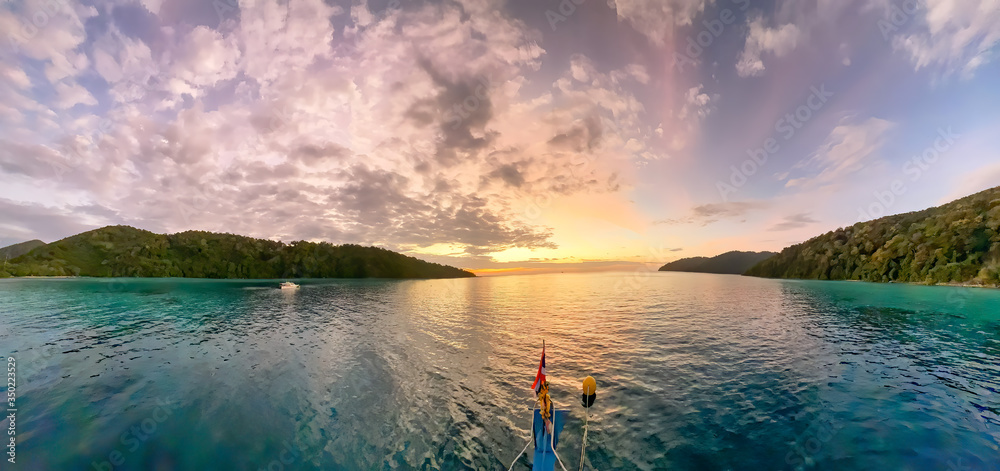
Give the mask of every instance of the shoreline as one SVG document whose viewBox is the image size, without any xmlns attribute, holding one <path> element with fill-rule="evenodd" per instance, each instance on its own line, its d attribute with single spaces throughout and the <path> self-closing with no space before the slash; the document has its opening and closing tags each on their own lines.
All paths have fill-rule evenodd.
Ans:
<svg viewBox="0 0 1000 471">
<path fill-rule="evenodd" d="M 308 277 L 272 278 L 220 278 L 186 277 L 114 277 L 92 276 L 67 276 L 69 275 L 47 276 L 32 275 L 28 276 L 18 276 L 0 277 L 0 281 L 4 280 L 43 279 L 57 279 L 61 280 L 70 279 L 109 280 L 197 280 L 220 281 L 274 281 L 297 280 L 414 280 L 445 280 L 478 278 L 475 276 L 448 277 L 434 278 L 402 278 L 368 277 L 359 278 L 339 277 L 316 278 Z"/>
<path fill-rule="evenodd" d="M 968 282 L 946 282 L 942 283 L 937 283 L 934 285 L 926 285 L 929 286 L 943 286 L 956 287 L 977 288 L 1000 289 L 1000 285 L 975 284 Z M 919 282 L 914 284 L 920 284 Z"/>
<path fill-rule="evenodd" d="M 473 278 L 479 277 L 416 278 L 379 278 L 375 277 L 357 278 L 207 278 L 185 277 L 113 277 L 71 276 L 64 275 L 54 276 L 44 276 L 32 275 L 30 276 L 15 276 L 0 278 L 0 280 L 21 280 L 25 279 L 38 280 L 65 280 L 69 279 L 112 280 L 192 280 L 215 281 L 237 281 L 254 282 L 296 280 L 447 280 Z M 812 278 L 783 278 L 763 277 L 751 275 L 698 272 L 690 272 L 667 270 L 662 272 L 714 275 L 732 276 L 732 275 L 756 278 L 778 280 L 819 281 L 866 283 L 885 285 L 900 284 L 916 286 L 936 286 L 969 288 L 1000 289 L 1000 285 L 993 285 L 969 282 L 945 282 L 930 284 L 922 282 L 902 282 L 894 281 L 886 282 L 851 279 L 835 280 L 823 280 Z"/>
<path fill-rule="evenodd" d="M 931 283 L 909 281 L 905 282 L 897 281 L 887 281 L 889 282 L 860 280 L 856 279 L 824 280 L 813 278 L 797 278 L 775 277 L 767 277 L 743 274 L 742 276 L 765 279 L 782 280 L 817 281 L 849 282 L 878 284 L 883 285 L 899 284 L 903 285 L 924 286 L 932 287 L 935 286 L 954 287 L 973 288 L 996 289 L 1000 289 L 1000 285 L 993 285 L 969 282 L 970 281 L 962 282 L 944 282 L 929 284 Z"/>
<path fill-rule="evenodd" d="M 0 279 L 60 279 L 83 278 L 87 277 L 77 276 L 61 275 L 47 276 L 31 275 L 29 276 L 12 276 L 1 278 Z"/>
</svg>

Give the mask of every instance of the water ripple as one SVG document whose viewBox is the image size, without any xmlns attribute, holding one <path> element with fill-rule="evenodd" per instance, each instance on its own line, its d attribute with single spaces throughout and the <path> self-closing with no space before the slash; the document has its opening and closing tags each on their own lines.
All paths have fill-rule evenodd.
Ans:
<svg viewBox="0 0 1000 471">
<path fill-rule="evenodd" d="M 598 402 L 589 420 L 588 464 L 596 469 L 998 469 L 1000 440 L 1000 295 L 997 291 L 855 283 L 776 281 L 731 276 L 658 273 L 638 278 L 631 274 L 605 273 L 423 281 L 305 280 L 297 292 L 281 292 L 269 281 L 153 280 L 0 280 L 0 340 L 19 361 L 19 457 L 28 469 L 91 469 L 120 452 L 124 469 L 262 469 L 277 462 L 282 469 L 505 469 L 528 437 L 532 381 L 542 340 L 546 341 L 553 398 L 572 412 L 560 450 L 569 467 L 578 466 L 584 412 L 579 406 L 579 380 L 590 374 L 599 380 Z"/>
</svg>

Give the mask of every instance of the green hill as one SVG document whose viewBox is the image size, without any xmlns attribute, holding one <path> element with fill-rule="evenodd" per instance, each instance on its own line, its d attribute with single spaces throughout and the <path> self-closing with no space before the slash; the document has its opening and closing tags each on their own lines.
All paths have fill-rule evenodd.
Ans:
<svg viewBox="0 0 1000 471">
<path fill-rule="evenodd" d="M 693 257 L 680 259 L 666 264 L 658 269 L 661 271 L 697 272 L 723 274 L 742 274 L 757 263 L 777 254 L 773 252 L 750 252 L 732 251 L 713 257 Z"/>
<path fill-rule="evenodd" d="M 35 248 L 45 245 L 43 241 L 35 239 L 37 240 L 33 240 L 12 245 L 6 247 L 0 248 L 0 260 L 12 259 L 28 253 Z"/>
<path fill-rule="evenodd" d="M 1000 284 L 1000 186 L 930 209 L 880 218 L 830 232 L 785 249 L 779 254 L 752 267 L 745 274 L 760 277 L 871 281 L 875 282 L 960 283 L 995 286 Z"/>
<path fill-rule="evenodd" d="M 0 276 L 178 277 L 209 278 L 450 278 L 475 276 L 471 272 L 427 262 L 380 248 L 299 241 L 290 244 L 229 234 L 191 231 L 167 235 L 156 234 L 126 226 L 111 226 L 80 234 L 36 248 L 29 253 L 10 260 L 5 271 L 0 268 Z"/>
</svg>

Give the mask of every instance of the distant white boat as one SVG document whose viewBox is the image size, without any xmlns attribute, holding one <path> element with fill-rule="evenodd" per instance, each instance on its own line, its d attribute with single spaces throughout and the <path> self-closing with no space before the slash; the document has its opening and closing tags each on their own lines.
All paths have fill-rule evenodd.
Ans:
<svg viewBox="0 0 1000 471">
<path fill-rule="evenodd" d="M 287 282 L 287 281 L 280 284 L 280 289 L 284 290 L 289 289 L 297 289 L 301 286 L 292 282 Z"/>
</svg>

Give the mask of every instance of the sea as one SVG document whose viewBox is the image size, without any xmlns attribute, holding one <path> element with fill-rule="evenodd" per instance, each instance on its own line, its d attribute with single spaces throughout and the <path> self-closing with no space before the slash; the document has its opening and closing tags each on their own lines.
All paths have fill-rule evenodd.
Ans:
<svg viewBox="0 0 1000 471">
<path fill-rule="evenodd" d="M 544 345 L 552 400 L 570 413 L 557 446 L 561 463 L 570 470 L 1000 470 L 1000 290 L 851 282 L 776 280 L 726 275 L 638 271 L 501 276 L 446 280 L 298 280 L 299 290 L 278 290 L 279 280 L 134 279 L 0 279 L 0 346 L 9 374 L 4 430 L 4 470 L 486 470 L 531 470 L 530 432 L 535 378 Z M 581 381 L 589 375 L 597 380 L 597 400 L 589 410 L 581 405 Z"/>
</svg>

